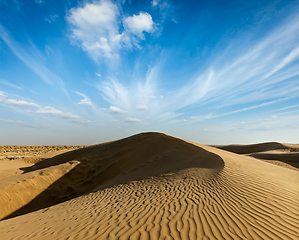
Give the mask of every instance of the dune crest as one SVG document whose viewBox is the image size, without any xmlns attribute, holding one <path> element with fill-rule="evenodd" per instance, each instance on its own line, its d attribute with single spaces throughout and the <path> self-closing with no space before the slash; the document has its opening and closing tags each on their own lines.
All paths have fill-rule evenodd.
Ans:
<svg viewBox="0 0 299 240">
<path fill-rule="evenodd" d="M 0 235 L 7 239 L 146 239 L 299 239 L 298 227 L 299 223 L 299 172 L 266 163 L 246 156 L 239 155 L 211 147 L 188 142 L 162 134 L 147 133 L 137 135 L 114 142 L 78 150 L 53 158 L 30 169 L 31 173 L 58 166 L 76 158 L 80 162 L 65 175 L 74 180 L 71 176 L 80 175 L 79 180 L 73 185 L 78 191 L 90 189 L 87 194 L 41 210 L 0 222 Z M 82 178 L 89 173 L 93 167 L 93 177 Z"/>
</svg>

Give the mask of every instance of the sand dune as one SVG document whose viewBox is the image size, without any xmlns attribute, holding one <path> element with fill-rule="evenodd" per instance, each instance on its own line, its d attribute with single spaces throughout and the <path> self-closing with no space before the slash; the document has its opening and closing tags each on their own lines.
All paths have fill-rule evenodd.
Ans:
<svg viewBox="0 0 299 240">
<path fill-rule="evenodd" d="M 0 180 L 0 198 L 3 199 L 1 189 L 6 188 L 5 192 L 12 202 L 20 202 L 28 193 L 32 193 L 31 200 L 27 200 L 20 209 L 9 216 L 24 214 L 0 222 L 0 236 L 4 239 L 299 239 L 299 172 L 266 163 L 250 157 L 236 154 L 212 147 L 192 143 L 163 134 L 153 133 L 144 133 L 114 142 L 98 145 L 65 153 L 24 169 L 26 173 Z M 0 200 L 0 210 L 7 208 L 7 203 Z M 44 180 L 44 176 L 41 172 L 47 173 L 48 181 Z M 19 194 L 14 194 L 21 188 L 25 190 Z M 24 186 L 24 179 L 31 182 Z M 46 209 L 44 202 L 51 202 Z M 38 186 L 38 191 L 33 187 Z"/>
<path fill-rule="evenodd" d="M 299 152 L 299 144 L 285 144 L 274 142 L 268 142 L 266 143 L 253 144 L 245 145 L 233 145 L 215 146 L 215 147 L 231 152 L 239 154 L 249 154 L 253 153 L 270 151 L 277 150 L 289 152 Z"/>
<path fill-rule="evenodd" d="M 257 159 L 265 160 L 270 163 L 289 168 L 295 170 L 299 171 L 299 144 L 284 144 L 272 142 L 267 142 L 269 143 L 265 143 L 246 145 L 237 145 L 219 146 L 215 146 L 220 149 L 221 149 L 235 153 L 241 154 L 253 157 Z"/>
</svg>

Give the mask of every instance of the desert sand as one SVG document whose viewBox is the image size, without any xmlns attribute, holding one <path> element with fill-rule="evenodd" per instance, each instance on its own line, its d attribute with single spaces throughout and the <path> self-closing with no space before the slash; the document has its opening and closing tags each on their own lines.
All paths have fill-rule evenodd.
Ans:
<svg viewBox="0 0 299 240">
<path fill-rule="evenodd" d="M 6 160 L 0 160 L 1 173 L 0 188 L 0 239 L 183 239 L 299 239 L 299 172 L 293 163 L 298 162 L 299 145 L 272 143 L 250 145 L 214 146 L 202 145 L 159 133 L 143 133 L 116 141 L 87 147 L 47 157 L 40 157 L 35 161 L 12 160 L 11 164 Z M 6 175 L 5 169 L 9 169 L 10 174 Z M 283 162 L 281 166 L 275 164 Z"/>
</svg>

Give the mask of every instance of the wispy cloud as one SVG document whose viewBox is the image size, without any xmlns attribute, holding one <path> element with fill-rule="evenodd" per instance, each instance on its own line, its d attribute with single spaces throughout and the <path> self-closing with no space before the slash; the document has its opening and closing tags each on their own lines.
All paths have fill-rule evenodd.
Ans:
<svg viewBox="0 0 299 240">
<path fill-rule="evenodd" d="M 60 77 L 57 76 L 42 64 L 43 60 L 39 57 L 42 55 L 36 47 L 32 43 L 24 48 L 19 45 L 12 37 L 8 31 L 0 24 L 0 37 L 16 56 L 28 67 L 34 72 L 45 82 L 49 84 L 58 84 L 62 88 L 64 84 Z"/>
<path fill-rule="evenodd" d="M 4 85 L 12 87 L 17 89 L 21 89 L 21 87 L 17 86 L 14 84 L 12 84 L 12 83 L 0 78 L 0 83 Z"/>
<path fill-rule="evenodd" d="M 281 111 L 293 108 L 299 107 L 299 104 L 295 104 L 297 105 L 294 105 L 282 108 L 276 109 L 277 110 L 267 111 L 267 113 L 268 113 Z"/>
<path fill-rule="evenodd" d="M 152 2 L 152 6 L 155 7 L 157 7 L 159 3 L 160 0 L 153 0 Z"/>
<path fill-rule="evenodd" d="M 25 108 L 32 108 L 39 107 L 39 105 L 22 100 L 10 99 L 5 95 L 3 91 L 0 91 L 0 103 L 3 103 L 5 105 L 18 107 Z"/>
<path fill-rule="evenodd" d="M 22 100 L 8 99 L 3 103 L 10 105 L 14 105 L 15 106 L 27 108 L 38 107 L 38 105 L 34 103 L 30 103 Z"/>
<path fill-rule="evenodd" d="M 60 16 L 57 14 L 53 15 L 49 15 L 51 16 L 49 18 L 45 18 L 45 22 L 46 21 L 50 23 L 52 23 L 56 21 L 56 17 L 57 18 Z"/>
<path fill-rule="evenodd" d="M 30 124 L 30 123 L 18 120 L 2 119 L 0 119 L 0 121 L 4 122 L 5 123 L 9 123 L 16 124 L 28 127 L 35 127 L 33 128 L 39 127 L 38 125 Z"/>
<path fill-rule="evenodd" d="M 277 103 L 283 101 L 288 100 L 288 98 L 284 98 L 282 99 L 275 100 L 273 101 L 267 102 L 257 105 L 249 107 L 244 108 L 237 110 L 225 113 L 220 115 L 221 116 L 228 115 L 232 114 L 246 111 L 254 109 L 263 107 L 269 105 Z"/>
<path fill-rule="evenodd" d="M 131 99 L 130 98 L 130 94 L 128 89 L 121 84 L 118 80 L 114 78 L 111 78 L 107 81 L 102 82 L 96 87 L 102 92 L 104 99 L 112 105 L 116 105 L 122 108 L 129 108 Z"/>
<path fill-rule="evenodd" d="M 76 91 L 77 94 L 83 97 L 83 99 L 79 100 L 81 101 L 77 103 L 81 105 L 92 106 L 93 105 L 90 99 L 85 95 L 81 93 L 77 92 Z"/>
<path fill-rule="evenodd" d="M 193 122 L 201 121 L 209 119 L 221 117 L 237 113 L 248 111 L 255 109 L 260 108 L 277 103 L 279 102 L 288 100 L 288 98 L 285 98 L 276 100 L 268 102 L 267 102 L 260 104 L 249 107 L 244 108 L 228 112 L 227 112 L 220 114 L 215 114 L 211 113 L 206 115 L 200 116 L 192 116 L 189 118 L 193 120 Z"/>
<path fill-rule="evenodd" d="M 273 104 L 277 100 L 286 98 L 299 96 L 299 84 L 298 80 L 299 72 L 299 49 L 298 45 L 299 25 L 299 16 L 293 15 L 282 21 L 273 31 L 266 33 L 259 41 L 247 42 L 246 47 L 241 40 L 245 35 L 231 41 L 231 46 L 214 54 L 215 58 L 206 69 L 202 71 L 194 77 L 186 80 L 186 84 L 176 90 L 172 91 L 171 96 L 167 93 L 163 102 L 159 106 L 167 111 L 182 111 L 186 108 L 192 106 L 193 108 L 213 103 L 218 103 L 218 107 L 265 101 L 262 105 L 238 110 L 226 113 L 229 114 L 248 110 L 269 104 Z M 246 37 L 251 34 L 246 32 Z M 277 99 L 273 102 L 268 100 Z"/>
<path fill-rule="evenodd" d="M 68 112 L 64 112 L 60 110 L 50 106 L 45 106 L 47 107 L 40 108 L 36 111 L 37 113 L 44 114 L 49 114 L 57 117 L 66 119 L 70 121 L 79 123 L 88 124 L 93 123 L 89 120 L 87 120 L 85 119 L 80 117 L 80 116 L 72 114 Z"/>
</svg>

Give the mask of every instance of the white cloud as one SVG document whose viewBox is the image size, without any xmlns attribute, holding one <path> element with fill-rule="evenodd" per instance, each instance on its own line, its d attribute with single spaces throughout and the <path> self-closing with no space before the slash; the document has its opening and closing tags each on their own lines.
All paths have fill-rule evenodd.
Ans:
<svg viewBox="0 0 299 240">
<path fill-rule="evenodd" d="M 112 113 L 126 113 L 126 111 L 124 111 L 119 108 L 114 106 L 110 106 L 109 111 Z"/>
<path fill-rule="evenodd" d="M 141 39 L 144 39 L 144 34 L 142 33 L 146 32 L 149 33 L 154 31 L 154 23 L 150 14 L 142 12 L 140 12 L 139 15 L 135 15 L 128 17 L 123 20 L 125 29 L 129 32 L 130 32 L 137 36 Z"/>
<path fill-rule="evenodd" d="M 99 77 L 101 77 L 103 76 L 99 73 L 97 73 L 95 74 Z"/>
<path fill-rule="evenodd" d="M 142 121 L 140 119 L 136 118 L 126 118 L 125 120 L 126 122 L 137 123 L 141 123 Z"/>
<path fill-rule="evenodd" d="M 121 20 L 121 9 L 114 3 L 107 0 L 104 0 L 91 3 L 87 3 L 82 7 L 72 8 L 69 13 L 66 20 L 71 24 L 72 38 L 73 42 L 79 44 L 82 48 L 85 51 L 96 61 L 103 57 L 111 59 L 119 59 L 119 52 L 121 48 L 132 48 L 132 46 L 139 48 L 141 47 L 137 44 L 142 40 L 144 40 L 144 31 L 149 33 L 154 31 L 154 23 L 150 14 L 141 12 L 137 15 L 126 17 Z M 124 31 L 120 32 L 120 28 L 124 28 Z"/>
<path fill-rule="evenodd" d="M 77 115 L 72 114 L 68 112 L 63 112 L 60 110 L 50 106 L 46 106 L 46 107 L 41 108 L 36 111 L 37 113 L 44 114 L 49 114 L 57 117 L 66 119 L 70 121 L 81 123 L 91 123 L 91 121 L 84 119 Z"/>
<path fill-rule="evenodd" d="M 77 94 L 83 97 L 84 98 L 79 101 L 81 102 L 78 102 L 78 104 L 83 105 L 92 106 L 93 105 L 90 99 L 85 95 L 81 93 L 77 92 L 76 91 Z"/>
<path fill-rule="evenodd" d="M 79 101 L 81 102 L 78 102 L 78 104 L 83 105 L 92 106 L 92 103 L 86 98 L 83 99 Z"/>
<path fill-rule="evenodd" d="M 8 99 L 4 102 L 7 104 L 16 106 L 21 107 L 27 108 L 38 107 L 38 105 L 34 103 L 30 103 L 22 100 Z"/>
<path fill-rule="evenodd" d="M 135 108 L 139 110 L 147 110 L 148 108 L 148 106 L 147 105 L 143 105 L 139 104 L 141 105 L 137 105 Z"/>
<path fill-rule="evenodd" d="M 38 107 L 40 106 L 34 103 L 31 103 L 23 100 L 9 99 L 7 97 L 2 90 L 1 92 L 0 90 L 0 102 L 1 102 L 6 105 L 10 105 L 18 107 L 27 108 L 31 108 Z"/>
<path fill-rule="evenodd" d="M 82 46 L 83 50 L 88 52 L 91 57 L 96 60 L 101 56 L 104 56 L 110 58 L 117 57 L 116 51 L 120 43 L 114 40 L 119 33 L 117 22 L 117 18 L 119 14 L 119 10 L 116 4 L 114 4 L 108 1 L 100 1 L 96 3 L 87 3 L 84 7 L 72 8 L 67 19 L 72 26 L 73 39 L 78 42 Z"/>
</svg>

